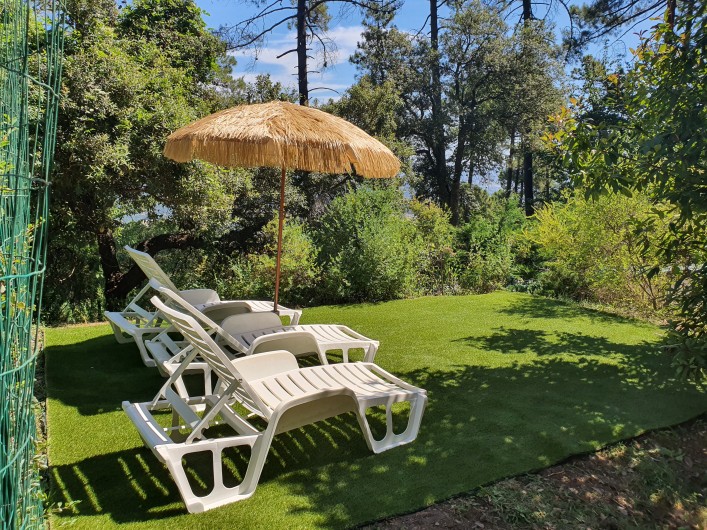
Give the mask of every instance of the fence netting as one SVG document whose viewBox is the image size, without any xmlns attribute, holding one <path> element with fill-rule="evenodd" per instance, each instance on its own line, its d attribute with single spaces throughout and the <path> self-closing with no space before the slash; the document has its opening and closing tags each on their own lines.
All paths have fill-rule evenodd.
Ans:
<svg viewBox="0 0 707 530">
<path fill-rule="evenodd" d="M 42 499 L 39 474 L 35 401 L 33 397 L 37 357 L 42 347 L 39 331 L 40 306 L 45 266 L 49 175 L 55 142 L 63 41 L 63 10 L 58 2 L 47 0 L 0 0 L 0 529 L 39 528 L 44 526 Z"/>
</svg>

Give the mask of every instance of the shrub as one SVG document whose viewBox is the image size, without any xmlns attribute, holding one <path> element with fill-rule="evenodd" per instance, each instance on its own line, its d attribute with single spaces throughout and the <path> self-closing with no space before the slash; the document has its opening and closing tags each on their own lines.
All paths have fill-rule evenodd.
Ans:
<svg viewBox="0 0 707 530">
<path fill-rule="evenodd" d="M 491 197 L 477 210 L 471 213 L 469 221 L 459 228 L 457 236 L 458 259 L 461 272 L 460 280 L 462 288 L 476 292 L 487 292 L 507 286 L 514 278 L 515 259 L 518 237 L 525 222 L 525 217 L 515 198 L 506 198 L 502 195 L 498 194 Z"/>
<path fill-rule="evenodd" d="M 262 233 L 263 243 L 261 252 L 248 254 L 226 254 L 217 248 L 195 249 L 180 252 L 184 275 L 179 274 L 184 285 L 207 287 L 217 290 L 223 299 L 253 299 L 272 300 L 274 296 L 278 220 L 275 218 L 267 224 Z M 281 266 L 280 293 L 280 302 L 284 305 L 308 305 L 314 300 L 321 277 L 319 268 L 316 262 L 317 250 L 301 221 L 287 219 L 283 229 L 283 246 Z"/>
<path fill-rule="evenodd" d="M 451 225 L 449 213 L 430 201 L 411 200 L 409 204 L 409 209 L 412 214 L 412 218 L 418 243 L 419 253 L 415 259 L 418 278 L 417 285 L 422 294 L 452 294 L 460 291 L 456 253 L 454 249 L 455 228 Z"/>
<path fill-rule="evenodd" d="M 64 231 L 57 230 L 50 234 L 46 279 L 44 287 L 42 310 L 42 320 L 48 324 L 66 323 L 71 324 L 101 320 L 105 308 L 104 285 L 97 248 L 93 241 L 86 241 L 78 237 L 70 238 Z"/>
<path fill-rule="evenodd" d="M 284 304 L 303 305 L 310 303 L 317 295 L 319 284 L 321 280 L 321 272 L 317 262 L 317 249 L 301 221 L 287 220 L 283 229 L 283 245 L 281 261 L 280 294 L 280 299 Z M 266 246 L 263 253 L 248 256 L 252 286 L 252 293 L 260 298 L 269 299 L 274 296 L 274 290 L 276 263 L 278 222 L 276 218 L 265 227 Z"/>
<path fill-rule="evenodd" d="M 530 239 L 539 245 L 545 268 L 539 279 L 546 293 L 597 302 L 646 314 L 654 313 L 663 307 L 669 279 L 665 271 L 660 272 L 660 262 L 657 256 L 657 243 L 668 227 L 656 224 L 652 233 L 641 231 L 642 224 L 649 216 L 654 207 L 644 193 L 631 197 L 615 194 L 602 196 L 595 200 L 586 200 L 581 192 L 576 192 L 563 203 L 550 203 L 536 212 L 537 224 L 529 233 Z"/>
<path fill-rule="evenodd" d="M 411 220 L 405 217 L 403 196 L 399 190 L 392 188 L 375 188 L 371 186 L 363 186 L 333 200 L 323 217 L 316 233 L 316 240 L 320 248 L 320 263 L 324 272 L 325 290 L 320 293 L 320 302 L 378 301 L 404 297 L 414 292 L 416 274 L 416 259 L 419 255 L 419 239 L 415 237 L 415 228 Z"/>
</svg>

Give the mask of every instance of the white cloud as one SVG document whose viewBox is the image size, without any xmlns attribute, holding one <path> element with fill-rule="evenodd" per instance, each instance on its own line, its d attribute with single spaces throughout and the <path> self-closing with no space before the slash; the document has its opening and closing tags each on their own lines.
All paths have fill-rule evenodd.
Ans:
<svg viewBox="0 0 707 530">
<path fill-rule="evenodd" d="M 294 30 L 270 38 L 262 48 L 232 52 L 237 61 L 233 76 L 244 77 L 246 81 L 253 81 L 258 74 L 268 73 L 274 81 L 279 82 L 286 86 L 296 87 L 297 60 L 296 53 L 290 53 L 278 59 L 280 55 L 295 47 L 296 37 Z M 327 34 L 333 52 L 328 59 L 327 68 L 322 68 L 320 56 L 315 57 L 314 61 L 310 60 L 310 69 L 320 71 L 320 73 L 309 73 L 309 83 L 312 88 L 325 87 L 343 93 L 353 82 L 354 69 L 348 62 L 350 56 L 355 52 L 357 44 L 361 39 L 362 26 L 340 26 L 333 27 Z M 311 93 L 311 97 L 317 97 L 321 99 L 338 99 L 337 93 L 330 90 L 318 90 Z"/>
</svg>

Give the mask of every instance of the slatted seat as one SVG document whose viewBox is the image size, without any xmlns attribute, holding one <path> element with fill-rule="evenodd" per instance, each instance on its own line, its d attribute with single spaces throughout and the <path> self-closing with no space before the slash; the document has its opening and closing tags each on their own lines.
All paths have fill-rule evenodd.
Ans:
<svg viewBox="0 0 707 530">
<path fill-rule="evenodd" d="M 238 320 L 230 317 L 222 322 L 221 326 L 240 346 L 243 351 L 248 351 L 255 342 L 262 337 L 285 332 L 308 332 L 314 336 L 321 349 L 325 351 L 342 350 L 344 362 L 348 362 L 350 349 L 364 349 L 364 361 L 372 362 L 379 346 L 379 342 L 368 338 L 343 325 L 319 324 L 314 325 L 278 326 L 244 332 L 240 332 L 242 326 L 238 325 Z"/>
<path fill-rule="evenodd" d="M 250 497 L 254 493 L 273 438 L 276 434 L 299 428 L 347 412 L 355 413 L 367 444 L 373 452 L 378 453 L 413 441 L 417 436 L 427 399 L 426 392 L 399 379 L 372 363 L 346 363 L 299 368 L 294 354 L 283 350 L 272 351 L 236 359 L 229 358 L 209 334 L 194 318 L 167 306 L 156 297 L 151 300 L 189 343 L 181 363 L 151 402 L 137 403 L 123 402 L 123 408 L 137 429 L 146 445 L 168 467 L 189 512 L 200 512 Z M 218 378 L 216 389 L 212 395 L 184 399 L 174 387 L 198 356 Z M 212 452 L 213 489 L 203 496 L 196 495 L 189 483 L 183 460 L 186 455 L 205 451 Z M 248 467 L 241 484 L 231 487 L 224 485 L 222 458 L 223 449 L 247 445 L 251 450 Z M 383 405 L 386 409 L 386 434 L 378 441 L 372 435 L 366 414 L 368 408 Z M 404 401 L 411 403 L 406 429 L 401 433 L 394 433 L 392 405 Z M 237 402 L 266 420 L 268 426 L 260 431 L 231 405 Z M 218 420 L 232 429 L 231 433 L 219 438 L 210 438 L 205 431 Z M 172 427 L 165 428 L 154 417 L 155 412 L 170 410 L 172 414 Z"/>
<path fill-rule="evenodd" d="M 342 386 L 352 389 L 358 399 L 366 400 L 369 406 L 384 405 L 388 403 L 407 400 L 415 392 L 389 382 L 381 378 L 382 370 L 373 363 L 344 363 L 300 368 L 273 376 L 250 381 L 250 386 L 261 399 L 263 406 L 259 412 L 268 420 L 282 402 L 321 390 L 334 389 Z M 385 373 L 388 378 L 390 374 Z"/>
</svg>

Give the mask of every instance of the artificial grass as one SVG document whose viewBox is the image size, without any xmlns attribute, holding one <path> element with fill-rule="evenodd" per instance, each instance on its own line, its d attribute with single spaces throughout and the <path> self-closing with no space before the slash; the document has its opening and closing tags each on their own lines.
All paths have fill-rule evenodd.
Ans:
<svg viewBox="0 0 707 530">
<path fill-rule="evenodd" d="M 375 456 L 368 451 L 352 414 L 277 436 L 253 498 L 202 514 L 188 515 L 169 475 L 142 442 L 120 407 L 121 400 L 142 401 L 151 399 L 163 381 L 156 371 L 143 367 L 134 345 L 116 345 L 107 325 L 49 329 L 47 335 L 48 432 L 52 503 L 77 503 L 51 517 L 54 524 L 72 522 L 74 528 L 341 528 L 416 509 L 502 477 L 544 467 L 575 454 L 590 451 L 617 440 L 686 420 L 707 411 L 707 395 L 704 388 L 675 380 L 667 358 L 656 349 L 662 332 L 655 326 L 551 300 L 501 292 L 478 296 L 432 297 L 376 304 L 306 309 L 302 322 L 340 322 L 382 342 L 375 362 L 404 379 L 428 390 L 429 402 L 417 441 Z"/>
</svg>

